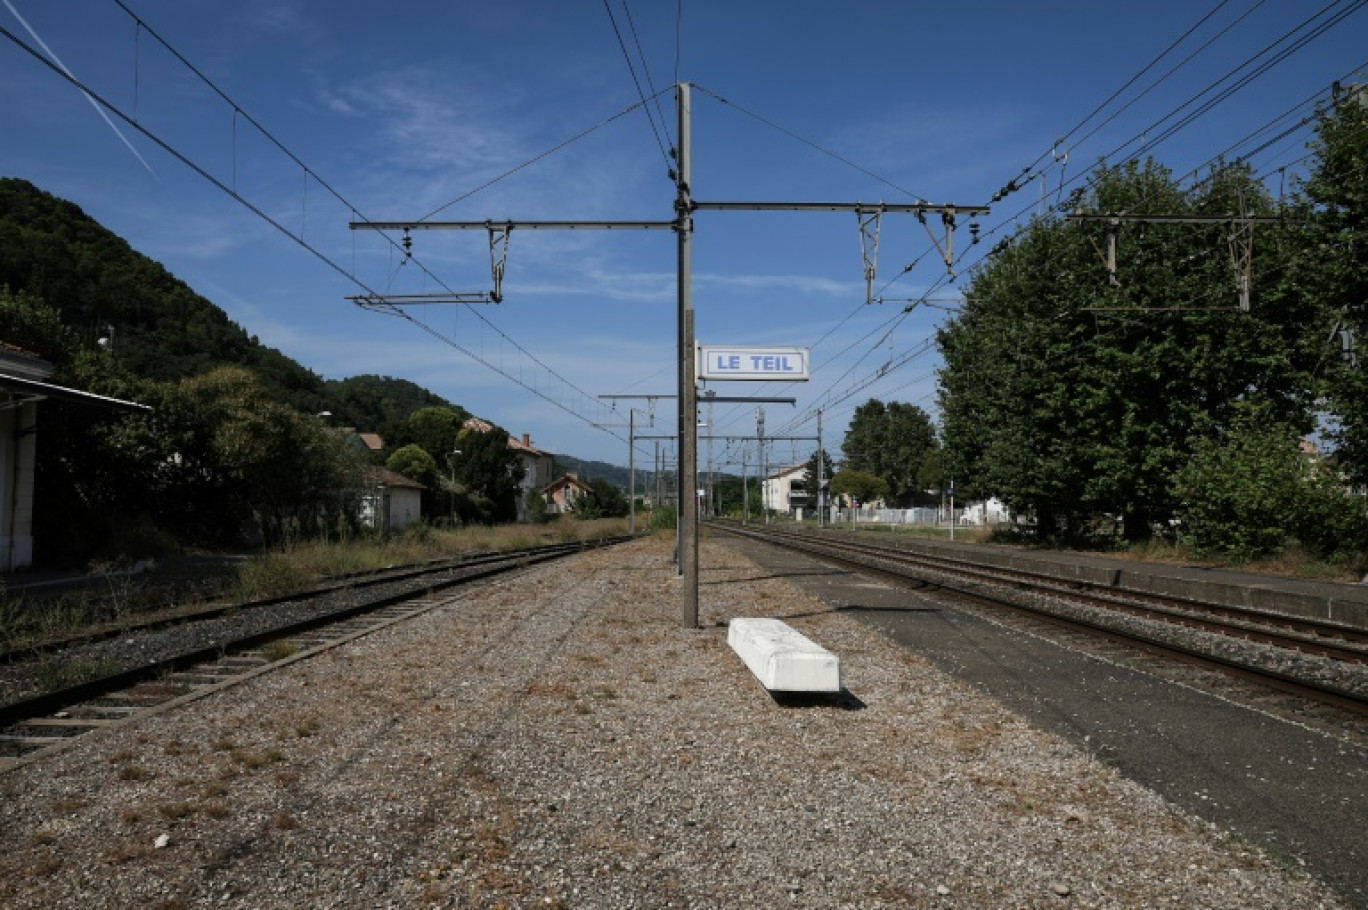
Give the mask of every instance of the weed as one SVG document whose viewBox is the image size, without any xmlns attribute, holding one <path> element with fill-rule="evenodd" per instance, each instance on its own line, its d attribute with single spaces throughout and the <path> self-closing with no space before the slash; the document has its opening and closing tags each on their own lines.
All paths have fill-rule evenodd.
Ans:
<svg viewBox="0 0 1368 910">
<path fill-rule="evenodd" d="M 270 642 L 261 648 L 261 652 L 265 659 L 272 662 L 282 660 L 295 655 L 302 649 L 297 642 L 287 639 L 283 639 Z"/>
<path fill-rule="evenodd" d="M 201 795 L 206 799 L 213 799 L 225 796 L 228 791 L 226 786 L 220 781 L 210 781 L 202 784 Z"/>
<path fill-rule="evenodd" d="M 318 721 L 313 718 L 305 718 L 297 722 L 294 729 L 296 736 L 300 738 L 306 738 L 310 737 L 316 733 L 320 726 Z"/>
<path fill-rule="evenodd" d="M 214 819 L 221 819 L 227 817 L 230 813 L 228 806 L 223 800 L 208 800 L 201 807 L 202 814 Z"/>
<path fill-rule="evenodd" d="M 47 829 L 41 829 L 33 834 L 31 839 L 34 844 L 42 846 L 50 846 L 56 843 L 57 839 L 56 833 Z"/>
<path fill-rule="evenodd" d="M 133 825 L 137 823 L 141 820 L 141 813 L 135 809 L 125 808 L 120 810 L 119 816 L 121 821 L 126 825 Z"/>
<path fill-rule="evenodd" d="M 108 761 L 111 763 L 120 763 L 129 761 L 135 757 L 135 753 L 130 750 L 121 750 L 111 755 Z"/>
<path fill-rule="evenodd" d="M 289 787 L 298 783 L 301 777 L 300 772 L 296 769 L 284 769 L 276 773 L 276 780 L 278 784 L 284 787 Z"/>
<path fill-rule="evenodd" d="M 113 846 L 102 853 L 100 859 L 104 862 L 110 864 L 120 864 L 149 855 L 151 849 L 142 843 L 134 843 Z"/>
<path fill-rule="evenodd" d="M 88 801 L 84 799 L 75 797 L 68 797 L 55 800 L 52 804 L 53 811 L 65 813 L 77 811 L 88 806 Z"/>
<path fill-rule="evenodd" d="M 230 751 L 236 749 L 236 744 L 230 737 L 224 736 L 220 736 L 211 741 L 211 747 L 216 751 Z"/>
<path fill-rule="evenodd" d="M 179 802 L 177 803 L 163 804 L 158 807 L 158 813 L 164 818 L 169 821 L 178 821 L 194 814 L 196 807 L 193 803 L 187 802 Z"/>
<path fill-rule="evenodd" d="M 62 863 L 59 857 L 53 854 L 47 854 L 40 857 L 30 865 L 31 874 L 36 877 L 48 877 L 56 873 L 61 869 Z"/>
<path fill-rule="evenodd" d="M 118 778 L 123 781 L 141 781 L 149 779 L 152 774 L 146 769 L 136 765 L 125 765 L 119 769 Z"/>
<path fill-rule="evenodd" d="M 86 682 L 107 675 L 113 671 L 113 664 L 108 661 L 100 661 L 77 659 L 44 658 L 35 669 L 35 678 L 44 691 L 53 691 Z"/>
<path fill-rule="evenodd" d="M 244 563 L 239 569 L 236 584 L 236 596 L 242 600 L 255 600 L 286 595 L 307 590 L 316 584 L 316 575 L 283 554 L 269 554 Z"/>
<path fill-rule="evenodd" d="M 231 750 L 230 755 L 232 761 L 247 770 L 255 770 L 280 761 L 284 758 L 281 753 L 274 749 L 268 749 L 263 752 L 253 752 L 236 748 Z"/>
<path fill-rule="evenodd" d="M 292 816 L 283 811 L 278 811 L 272 817 L 272 827 L 281 830 L 290 830 L 297 827 L 297 822 Z"/>
</svg>

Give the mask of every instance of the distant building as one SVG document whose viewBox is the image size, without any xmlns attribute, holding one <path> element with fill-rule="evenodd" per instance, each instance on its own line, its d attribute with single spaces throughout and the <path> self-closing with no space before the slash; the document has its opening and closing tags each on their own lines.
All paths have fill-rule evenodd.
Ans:
<svg viewBox="0 0 1368 910">
<path fill-rule="evenodd" d="M 527 520 L 526 498 L 529 492 L 535 490 L 540 491 L 553 481 L 555 474 L 555 456 L 551 453 L 532 447 L 530 434 L 524 433 L 520 441 L 509 437 L 509 447 L 518 457 L 524 468 L 524 474 L 520 484 L 517 500 L 517 515 L 520 522 Z"/>
<path fill-rule="evenodd" d="M 992 525 L 1009 523 L 1012 519 L 1007 505 L 994 497 L 989 499 L 968 504 L 962 510 L 957 509 L 957 519 L 959 524 L 976 525 Z"/>
<path fill-rule="evenodd" d="M 587 483 L 580 480 L 575 473 L 567 473 L 542 489 L 548 505 L 548 512 L 552 514 L 566 514 L 574 511 L 576 500 L 592 492 L 592 487 Z"/>
<path fill-rule="evenodd" d="M 781 468 L 765 477 L 762 486 L 763 506 L 770 511 L 790 513 L 796 510 L 809 507 L 815 501 L 807 489 L 806 474 L 806 462 Z"/>
<path fill-rule="evenodd" d="M 360 507 L 360 520 L 364 526 L 374 528 L 384 532 L 401 530 L 421 518 L 421 496 L 424 485 L 386 468 L 375 467 L 368 470 L 365 475 Z"/>
<path fill-rule="evenodd" d="M 381 434 L 366 432 L 359 432 L 355 427 L 340 427 L 335 430 L 349 451 L 361 456 L 366 462 L 373 464 L 384 464 L 385 443 Z"/>
</svg>

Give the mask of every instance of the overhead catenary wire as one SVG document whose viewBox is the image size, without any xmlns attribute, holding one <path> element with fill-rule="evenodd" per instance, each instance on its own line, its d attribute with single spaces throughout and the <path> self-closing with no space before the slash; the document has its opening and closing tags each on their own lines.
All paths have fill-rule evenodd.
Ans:
<svg viewBox="0 0 1368 910">
<path fill-rule="evenodd" d="M 604 8 L 608 15 L 613 30 L 624 58 L 628 66 L 632 80 L 643 103 L 651 129 L 666 165 L 667 171 L 670 167 L 671 160 L 665 144 L 660 135 L 655 118 L 647 102 L 648 96 L 638 77 L 635 66 L 613 12 L 610 0 L 603 0 Z"/>
<path fill-rule="evenodd" d="M 661 93 L 656 89 L 649 65 L 637 31 L 628 0 L 622 0 L 623 6 L 639 59 L 655 104 L 656 116 L 658 117 L 668 145 L 673 149 L 675 144 L 669 126 L 669 121 L 661 105 L 660 100 Z"/>
<path fill-rule="evenodd" d="M 1061 182 L 1060 190 L 1090 178 L 1096 168 L 1105 164 L 1125 164 L 1152 150 L 1161 142 L 1171 137 L 1286 59 L 1363 7 L 1368 0 L 1357 0 L 1328 19 L 1312 25 L 1345 0 L 1334 0 L 1289 30 L 1178 106 L 1121 144 L 1110 153 L 1068 180 Z M 1308 28 L 1309 32 L 1301 35 L 1251 72 L 1175 124 L 1166 129 L 1163 136 L 1150 140 L 1148 132 L 1166 123 L 1251 65 Z M 1015 223 L 1037 206 L 1033 201 L 987 229 L 982 236 L 987 239 Z M 1119 162 L 1112 161 L 1114 155 L 1136 143 L 1142 143 L 1142 148 Z"/>
<path fill-rule="evenodd" d="M 471 189 L 416 219 L 417 222 L 425 222 L 444 211 L 471 198 L 533 165 L 557 153 L 638 109 L 646 106 L 653 98 L 671 90 L 667 88 L 662 90 L 652 97 L 638 101 L 547 149 Z"/>
<path fill-rule="evenodd" d="M 1126 82 L 1098 105 L 1073 127 L 1056 141 L 1054 148 L 1039 155 L 1033 162 L 1023 169 L 1016 182 L 1029 181 L 1036 166 L 1048 156 L 1052 156 L 1057 147 L 1066 142 L 1090 121 L 1147 73 L 1227 4 L 1230 0 L 1221 0 L 1217 4 Z M 1096 133 L 1095 129 L 1076 143 L 1075 147 Z M 1251 11 L 1261 5 L 1265 0 L 1258 0 Z M 1143 97 L 1149 88 L 1135 99 Z M 1110 122 L 1110 118 L 1098 128 Z M 1157 86 L 1157 81 L 1150 88 Z"/>
</svg>

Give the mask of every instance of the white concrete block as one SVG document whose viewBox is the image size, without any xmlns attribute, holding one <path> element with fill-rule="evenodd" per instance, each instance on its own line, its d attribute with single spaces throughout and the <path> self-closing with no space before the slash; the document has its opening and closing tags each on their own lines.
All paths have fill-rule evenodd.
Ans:
<svg viewBox="0 0 1368 910">
<path fill-rule="evenodd" d="M 765 688 L 772 691 L 837 693 L 841 691 L 838 657 L 779 620 L 766 618 L 735 618 L 729 622 L 728 643 Z"/>
</svg>

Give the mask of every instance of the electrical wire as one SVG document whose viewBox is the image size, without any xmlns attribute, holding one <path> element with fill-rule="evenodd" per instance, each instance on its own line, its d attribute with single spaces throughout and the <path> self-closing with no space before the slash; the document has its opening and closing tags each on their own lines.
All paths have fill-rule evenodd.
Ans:
<svg viewBox="0 0 1368 910">
<path fill-rule="evenodd" d="M 644 106 L 647 100 L 647 96 L 637 75 L 636 69 L 621 32 L 611 6 L 610 0 L 603 0 L 604 9 L 607 13 L 622 54 L 629 68 L 632 80 Z M 648 104 L 645 108 L 652 131 L 668 170 L 670 166 L 670 157 L 665 145 L 661 138 L 655 119 Z"/>
<path fill-rule="evenodd" d="M 656 112 L 667 141 L 671 148 L 676 145 L 670 132 L 667 118 L 660 103 L 660 93 L 656 90 L 649 66 L 627 0 L 622 0 L 623 7 L 640 61 L 655 103 Z"/>
<path fill-rule="evenodd" d="M 422 216 L 416 221 L 424 222 L 451 207 L 467 200 L 500 182 L 558 152 L 621 118 L 642 107 L 646 107 L 649 101 L 670 89 L 663 89 L 650 98 L 636 102 L 586 129 L 492 178 Z"/>
<path fill-rule="evenodd" d="M 1090 112 L 1076 125 L 1056 141 L 1055 148 L 1067 141 L 1085 125 L 1141 78 L 1227 4 L 1230 0 L 1222 0 L 1205 14 L 1144 67 Z M 1018 181 L 1032 179 L 1028 176 L 1046 156 L 1053 154 L 1053 150 L 1042 153 L 1022 171 L 1022 176 L 1018 177 Z M 1094 133 L 1090 133 L 1070 148 L 1075 148 Z M 1261 5 L 1265 0 L 1259 0 L 1251 10 Z M 1149 88 L 1157 86 L 1157 82 Z"/>
<path fill-rule="evenodd" d="M 697 90 L 719 102 L 825 155 L 919 202 L 926 202 L 923 197 L 877 174 L 833 151 L 822 146 L 762 116 L 727 99 L 703 86 L 695 84 Z"/>
</svg>

